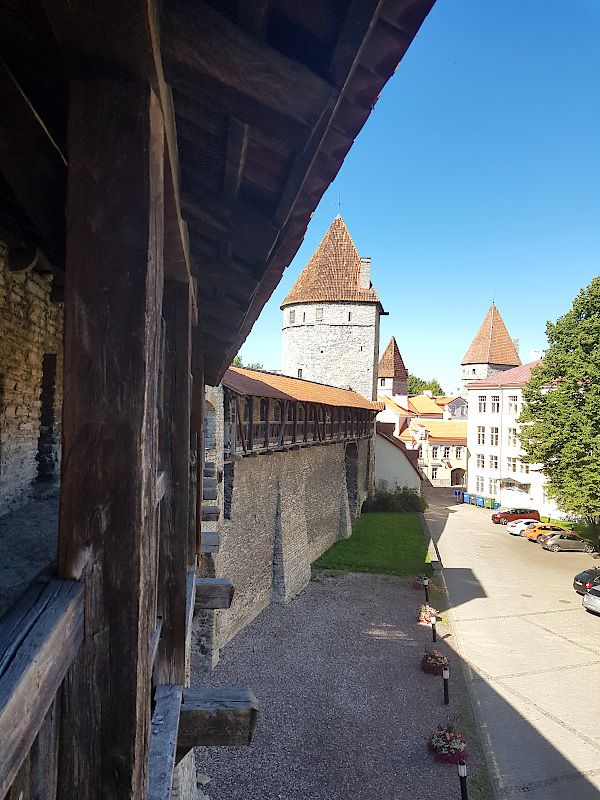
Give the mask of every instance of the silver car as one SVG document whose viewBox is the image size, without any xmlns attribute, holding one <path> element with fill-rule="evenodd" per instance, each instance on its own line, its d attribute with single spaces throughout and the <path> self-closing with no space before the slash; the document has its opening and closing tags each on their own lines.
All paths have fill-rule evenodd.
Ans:
<svg viewBox="0 0 600 800">
<path fill-rule="evenodd" d="M 596 586 L 589 588 L 583 596 L 582 603 L 585 609 L 595 613 L 600 614 L 600 587 Z"/>
<path fill-rule="evenodd" d="M 588 553 L 593 553 L 595 549 L 594 545 L 589 540 L 583 539 L 577 535 L 569 532 L 557 533 L 544 539 L 541 543 L 543 548 L 556 552 L 566 550 L 582 551 Z"/>
</svg>

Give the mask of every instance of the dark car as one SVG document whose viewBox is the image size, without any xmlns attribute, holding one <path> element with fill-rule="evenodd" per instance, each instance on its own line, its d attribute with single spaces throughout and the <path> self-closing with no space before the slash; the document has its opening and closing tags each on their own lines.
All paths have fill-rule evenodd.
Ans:
<svg viewBox="0 0 600 800">
<path fill-rule="evenodd" d="M 519 519 L 527 519 L 540 520 L 539 512 L 536 510 L 520 508 L 500 508 L 491 515 L 491 520 L 496 524 L 506 525 L 510 522 Z"/>
<path fill-rule="evenodd" d="M 593 553 L 595 548 L 592 542 L 582 538 L 572 533 L 567 532 L 559 534 L 555 534 L 547 538 L 541 543 L 543 548 L 550 550 L 554 552 L 570 550 L 577 551 L 583 551 L 587 553 Z"/>
<path fill-rule="evenodd" d="M 573 581 L 573 587 L 576 592 L 583 595 L 587 589 L 591 588 L 595 585 L 600 585 L 600 568 L 590 568 L 576 575 Z"/>
</svg>

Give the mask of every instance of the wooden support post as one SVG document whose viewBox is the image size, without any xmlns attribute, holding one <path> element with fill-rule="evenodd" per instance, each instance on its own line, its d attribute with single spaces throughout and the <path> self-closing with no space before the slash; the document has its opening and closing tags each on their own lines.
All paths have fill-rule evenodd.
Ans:
<svg viewBox="0 0 600 800">
<path fill-rule="evenodd" d="M 265 427 L 264 448 L 269 451 L 269 445 L 270 435 L 269 437 L 270 429 L 270 398 L 265 398 L 265 404 L 266 408 L 265 417 L 266 418 Z"/>
<path fill-rule="evenodd" d="M 150 745 L 148 770 L 149 774 L 147 800 L 170 800 L 173 772 L 175 766 L 180 714 L 183 691 L 182 685 L 158 685 L 154 696 L 155 706 L 151 727 L 152 732 Z"/>
<path fill-rule="evenodd" d="M 197 440 L 197 460 L 196 467 L 197 471 L 195 504 L 196 508 L 196 519 L 195 530 L 190 531 L 190 550 L 200 556 L 201 550 L 201 525 L 203 517 L 202 507 L 204 467 L 204 439 L 203 434 L 204 404 L 205 396 L 202 321 L 200 310 L 198 314 L 199 319 L 198 324 L 192 328 L 192 359 L 191 366 L 193 387 L 191 409 L 191 428 L 195 431 Z"/>
<path fill-rule="evenodd" d="M 280 401 L 280 406 L 281 422 L 278 440 L 278 446 L 280 449 L 283 445 L 284 441 L 285 426 L 287 422 L 287 416 L 289 401 Z"/>
<path fill-rule="evenodd" d="M 296 443 L 297 433 L 297 421 L 298 403 L 294 401 L 293 406 L 293 420 L 292 441 L 294 445 Z"/>
<path fill-rule="evenodd" d="M 186 690 L 185 699 L 181 706 L 177 751 L 178 760 L 184 756 L 191 748 L 201 746 L 245 746 L 250 744 L 257 719 L 258 703 L 252 691 L 245 687 L 239 688 L 229 687 L 224 689 L 198 688 Z"/>
<path fill-rule="evenodd" d="M 67 262 L 65 294 L 63 448 L 58 560 L 60 577 L 85 581 L 86 589 L 84 641 L 64 684 L 61 748 L 57 796 L 92 800 L 101 795 L 119 800 L 144 797 L 147 789 L 147 761 L 150 736 L 151 642 L 156 623 L 151 613 L 155 606 L 154 582 L 157 566 L 153 561 L 156 522 L 158 354 L 163 282 L 163 167 L 164 145 L 163 119 L 158 101 L 146 81 L 89 81 L 72 83 L 69 107 L 69 179 L 67 203 Z"/>
<path fill-rule="evenodd" d="M 242 446 L 244 453 L 248 453 L 248 448 L 246 443 L 246 439 L 243 426 L 244 422 L 242 410 L 241 405 L 241 401 L 240 397 L 236 395 L 235 401 L 237 414 L 238 428 L 239 433 Z"/>
<path fill-rule="evenodd" d="M 229 578 L 196 578 L 196 585 L 195 609 L 218 609 L 229 608 L 233 599 L 234 589 L 232 582 Z"/>
<path fill-rule="evenodd" d="M 249 418 L 248 433 L 247 442 L 248 450 L 252 451 L 254 447 L 254 432 L 253 428 L 254 424 L 254 397 L 250 395 L 247 399 L 248 405 Z"/>
</svg>

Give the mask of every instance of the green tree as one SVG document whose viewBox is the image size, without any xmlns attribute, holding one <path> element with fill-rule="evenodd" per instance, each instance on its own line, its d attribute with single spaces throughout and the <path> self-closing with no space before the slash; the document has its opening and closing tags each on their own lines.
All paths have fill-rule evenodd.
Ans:
<svg viewBox="0 0 600 800">
<path fill-rule="evenodd" d="M 525 424 L 519 437 L 528 462 L 541 464 L 543 474 L 548 478 L 547 491 L 561 510 L 583 516 L 597 532 L 600 521 L 600 276 L 574 299 L 572 309 L 554 324 L 547 322 L 548 347 L 543 363 L 533 370 L 530 380 L 523 389 L 524 406 L 519 421 Z"/>
<path fill-rule="evenodd" d="M 244 368 L 261 370 L 263 369 L 263 365 L 259 363 L 253 363 L 244 365 L 240 356 L 236 355 L 232 363 L 232 365 Z"/>
<path fill-rule="evenodd" d="M 407 384 L 409 394 L 413 394 L 415 395 L 420 394 L 425 390 L 431 391 L 434 396 L 439 396 L 444 395 L 444 392 L 437 380 L 433 379 L 429 381 L 425 381 L 409 373 Z"/>
</svg>

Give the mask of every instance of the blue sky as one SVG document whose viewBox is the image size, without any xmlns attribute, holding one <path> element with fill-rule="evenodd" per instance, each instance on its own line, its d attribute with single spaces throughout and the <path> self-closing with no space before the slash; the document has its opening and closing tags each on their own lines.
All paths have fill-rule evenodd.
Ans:
<svg viewBox="0 0 600 800">
<path fill-rule="evenodd" d="M 394 335 L 408 370 L 422 378 L 437 378 L 446 392 L 460 384 L 460 362 L 494 298 L 511 336 L 520 338 L 520 358 L 527 363 L 531 349 L 546 347 L 545 325 L 568 311 L 576 294 L 600 273 L 600 0 L 438 0 L 431 11 L 315 213 L 302 246 L 240 351 L 244 363 L 261 362 L 267 370 L 281 367 L 281 303 L 332 222 L 341 195 L 341 212 L 361 256 L 371 256 L 371 279 L 389 316 L 382 318 L 380 351 Z"/>
</svg>

